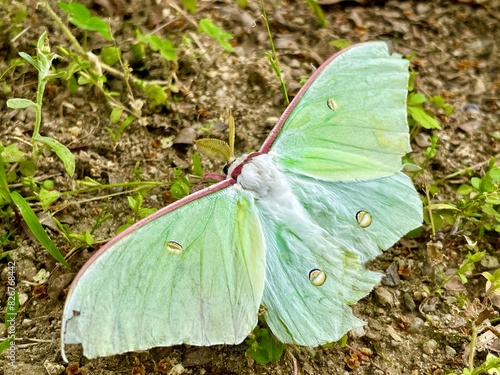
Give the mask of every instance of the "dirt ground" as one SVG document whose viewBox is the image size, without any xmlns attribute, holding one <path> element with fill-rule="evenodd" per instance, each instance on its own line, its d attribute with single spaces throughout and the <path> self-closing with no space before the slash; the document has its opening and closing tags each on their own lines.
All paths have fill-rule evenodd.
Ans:
<svg viewBox="0 0 500 375">
<path fill-rule="evenodd" d="M 433 239 L 428 224 L 419 238 L 402 240 L 367 266 L 390 275 L 373 293 L 353 307 L 356 315 L 367 322 L 365 329 L 349 334 L 348 347 L 308 348 L 289 347 L 279 362 L 259 366 L 245 355 L 247 344 L 201 348 L 181 346 L 87 360 L 76 345 L 67 348 L 71 367 L 62 362 L 60 348 L 61 317 L 65 294 L 60 275 L 77 272 L 99 245 L 114 236 L 114 231 L 132 216 L 125 193 L 118 188 L 65 195 L 47 210 L 77 234 L 93 228 L 97 213 L 104 209 L 113 216 L 94 232 L 97 245 L 82 247 L 70 256 L 71 271 L 58 267 L 48 253 L 14 222 L 5 221 L 1 233 L 16 230 L 10 240 L 3 244 L 3 251 L 13 250 L 11 257 L 16 263 L 16 289 L 22 298 L 16 322 L 16 367 L 10 367 L 7 356 L 0 357 L 0 374 L 195 374 L 432 374 L 461 373 L 469 352 L 471 309 L 480 309 L 486 289 L 481 271 L 498 269 L 499 236 L 488 232 L 477 244 L 490 255 L 469 277 L 468 284 L 452 283 L 439 294 L 432 292 L 441 279 L 437 269 L 452 273 L 467 255 L 466 235 L 476 242 L 477 233 L 455 232 L 451 226 L 444 226 Z M 51 81 L 45 94 L 42 133 L 55 138 L 70 148 L 76 159 L 76 174 L 70 179 L 54 154 L 45 151 L 37 165 L 35 178 L 54 180 L 57 191 L 73 191 L 81 187 L 74 182 L 88 176 L 103 184 L 141 180 L 168 182 L 145 195 L 143 207 L 161 208 L 173 200 L 168 193 L 173 167 L 190 168 L 195 138 L 210 136 L 227 138 L 226 111 L 231 109 L 236 122 L 236 154 L 257 149 L 286 107 L 277 80 L 264 52 L 271 50 L 258 2 L 250 0 L 247 8 L 239 8 L 235 1 L 199 1 L 196 15 L 181 14 L 167 1 L 87 0 L 83 2 L 99 17 L 111 17 L 112 32 L 126 59 L 131 56 L 130 47 L 137 26 L 146 34 L 156 29 L 159 36 L 171 39 L 178 48 L 178 65 L 166 61 L 156 53 L 149 52 L 145 65 L 135 73 L 147 80 L 165 80 L 175 71 L 180 92 L 172 96 L 169 107 L 142 107 L 142 118 L 131 124 L 114 144 L 105 127 L 109 125 L 110 107 L 97 89 L 84 86 L 71 94 L 63 80 Z M 296 94 L 303 79 L 338 49 L 329 43 L 343 38 L 352 43 L 376 40 L 391 41 L 396 51 L 406 56 L 415 53 L 411 68 L 418 73 L 416 88 L 427 96 L 440 95 L 455 108 L 451 117 L 438 113 L 443 130 L 422 130 L 412 141 L 414 161 L 422 162 L 430 133 L 439 135 L 438 154 L 414 182 L 423 196 L 424 187 L 464 168 L 470 168 L 477 177 L 484 172 L 490 157 L 500 154 L 500 142 L 493 134 L 499 131 L 500 83 L 500 4 L 499 0 L 415 1 L 323 1 L 328 27 L 322 29 L 306 1 L 266 1 L 270 25 L 290 96 Z M 34 1 L 1 1 L 0 72 L 4 72 L 20 50 L 34 55 L 34 44 L 42 32 L 47 30 L 52 48 L 72 48 L 63 32 Z M 4 101 L 13 97 L 35 98 L 36 74 L 27 64 L 4 75 L 0 97 L 0 140 L 4 146 L 14 143 L 27 152 L 35 115 L 29 111 L 8 109 Z M 213 40 L 197 32 L 194 22 L 208 17 L 234 36 L 235 53 L 226 52 Z M 440 193 L 433 198 L 435 203 L 456 202 L 455 189 L 469 179 L 463 173 L 440 184 Z M 480 336 L 484 341 L 477 345 L 476 367 L 485 359 L 487 351 L 498 355 L 499 340 Z M 8 258 L 1 263 L 0 305 L 3 313 L 7 297 Z M 49 224 L 46 229 L 64 255 L 72 249 L 59 230 Z M 98 53 L 107 42 L 95 33 L 88 32 L 88 49 Z M 108 74 L 108 86 L 124 94 L 118 99 L 128 101 L 124 81 Z M 53 273 L 42 287 L 33 278 L 42 269 Z M 15 24 L 13 13 L 21 8 L 28 14 Z M 205 171 L 219 172 L 218 166 L 205 161 Z M 145 100 L 144 94 L 134 86 L 134 98 Z M 368 353 L 358 364 L 355 357 L 361 351 Z M 84 33 L 70 26 L 80 41 Z M 166 365 L 162 373 L 154 367 L 160 363 Z M 56 64 L 62 68 L 68 63 L 64 59 Z M 498 314 L 498 305 L 490 307 Z"/>
</svg>

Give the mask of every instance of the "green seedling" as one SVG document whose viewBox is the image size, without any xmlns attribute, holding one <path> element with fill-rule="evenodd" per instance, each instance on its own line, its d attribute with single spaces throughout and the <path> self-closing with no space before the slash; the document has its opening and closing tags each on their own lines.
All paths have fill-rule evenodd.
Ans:
<svg viewBox="0 0 500 375">
<path fill-rule="evenodd" d="M 17 191 L 13 191 L 10 195 L 13 203 L 14 203 L 21 214 L 28 227 L 33 234 L 46 250 L 58 261 L 65 266 L 69 268 L 69 265 L 45 231 L 37 217 L 31 208 L 26 201 Z"/>
<path fill-rule="evenodd" d="M 499 268 L 492 274 L 488 272 L 483 272 L 482 275 L 487 279 L 488 283 L 486 289 L 486 296 L 490 296 L 494 294 L 499 294 L 500 290 L 500 268 Z"/>
<path fill-rule="evenodd" d="M 267 52 L 266 51 L 266 55 L 270 62 L 271 66 L 279 81 L 281 89 L 286 105 L 290 103 L 283 75 L 279 65 L 279 61 L 278 58 L 273 41 L 272 34 L 270 29 L 268 20 L 263 0 L 260 0 L 262 16 L 264 20 L 268 34 L 269 39 L 271 48 L 271 53 Z"/>
<path fill-rule="evenodd" d="M 348 40 L 344 39 L 336 39 L 338 40 L 331 41 L 329 44 L 339 49 L 343 49 L 349 47 L 351 44 Z"/>
<path fill-rule="evenodd" d="M 109 127 L 105 127 L 112 139 L 114 144 L 125 129 L 137 118 L 132 115 L 124 115 L 124 109 L 116 107 L 112 111 L 110 117 L 110 121 L 112 125 L 119 125 L 116 131 Z"/>
<path fill-rule="evenodd" d="M 197 176 L 202 177 L 204 176 L 204 173 L 201 161 L 200 155 L 196 152 L 193 154 L 192 161 L 192 170 L 193 174 Z"/>
<path fill-rule="evenodd" d="M 70 2 L 68 3 L 60 1 L 58 3 L 59 8 L 68 14 L 69 22 L 78 27 L 84 30 L 95 31 L 101 34 L 105 39 L 110 41 L 113 40 L 108 23 L 97 17 L 92 16 L 91 13 L 87 7 L 77 2 Z"/>
<path fill-rule="evenodd" d="M 90 246 L 94 244 L 95 240 L 90 231 L 86 231 L 81 234 L 74 233 L 70 231 L 68 227 L 64 225 L 54 218 L 57 224 L 63 235 L 71 246 L 75 248 L 82 246 Z M 75 240 L 79 242 L 79 246 L 75 244 Z"/>
<path fill-rule="evenodd" d="M 51 73 L 52 62 L 59 56 L 51 52 L 46 32 L 40 36 L 37 45 L 37 52 L 35 56 L 31 56 L 23 52 L 19 53 L 22 58 L 27 61 L 38 70 L 38 80 L 36 102 L 31 101 L 30 99 L 20 98 L 9 99 L 7 102 L 7 107 L 17 109 L 34 108 L 36 116 L 33 133 L 31 139 L 31 143 L 33 150 L 33 158 L 36 162 L 41 151 L 38 146 L 39 142 L 53 150 L 63 163 L 67 173 L 71 176 L 74 174 L 75 166 L 75 161 L 73 156 L 69 150 L 63 145 L 54 139 L 40 135 L 40 130 L 42 119 L 42 103 L 43 95 L 47 82 L 51 79 L 60 78 L 66 74 L 66 72 Z"/>
<path fill-rule="evenodd" d="M 104 47 L 101 51 L 100 57 L 104 63 L 110 66 L 113 66 L 119 63 L 121 59 L 121 51 L 119 48 L 112 46 L 107 46 L 109 47 Z"/>
<path fill-rule="evenodd" d="M 53 219 L 65 238 L 68 242 L 74 249 L 83 246 L 88 246 L 92 245 L 96 243 L 94 236 L 94 232 L 105 222 L 114 216 L 110 214 L 106 214 L 107 210 L 107 205 L 105 205 L 103 209 L 99 211 L 96 217 L 95 222 L 91 230 L 87 230 L 83 233 L 80 234 L 71 232 L 68 226 L 59 222 L 54 216 Z M 78 240 L 78 244 L 74 242 Z"/>
<path fill-rule="evenodd" d="M 464 259 L 458 269 L 452 274 L 447 276 L 440 270 L 441 275 L 443 279 L 440 286 L 435 290 L 439 293 L 441 292 L 441 288 L 449 282 L 453 277 L 458 276 L 463 284 L 466 284 L 468 281 L 467 277 L 479 262 L 487 255 L 486 251 L 474 252 L 469 251 L 466 259 Z M 467 247 L 472 248 L 477 251 L 477 247 L 475 243 L 470 243 L 470 241 L 467 237 L 468 242 Z"/>
<path fill-rule="evenodd" d="M 135 217 L 139 219 L 145 218 L 157 210 L 153 208 L 146 208 L 142 206 L 144 197 L 150 189 L 146 188 L 139 190 L 133 197 L 128 195 L 128 202 L 129 206 L 134 213 Z"/>
<path fill-rule="evenodd" d="M 205 18 L 199 21 L 199 31 L 206 34 L 218 42 L 220 46 L 224 48 L 227 52 L 234 52 L 234 48 L 228 41 L 233 39 L 233 35 L 224 31 L 212 22 L 212 20 L 208 18 Z"/>
<path fill-rule="evenodd" d="M 168 61 L 174 61 L 178 58 L 174 44 L 168 39 L 163 39 L 156 35 L 152 34 L 143 35 L 138 28 L 137 30 L 136 28 L 135 35 L 138 43 L 133 46 L 137 58 L 142 59 L 146 56 L 143 50 L 137 46 L 143 45 L 147 45 L 151 50 L 155 52 L 159 52 L 164 59 Z"/>
<path fill-rule="evenodd" d="M 175 179 L 171 186 L 170 191 L 172 197 L 176 199 L 180 199 L 186 197 L 190 192 L 190 181 L 185 177 L 181 168 L 177 167 L 173 171 Z"/>
<path fill-rule="evenodd" d="M 327 24 L 325 16 L 323 11 L 317 0 L 306 0 L 309 7 L 314 13 L 319 23 L 321 28 L 326 28 Z"/>
<path fill-rule="evenodd" d="M 477 232 L 479 238 L 483 237 L 485 233 L 493 231 L 500 234 L 500 169 L 497 165 L 495 158 L 492 158 L 489 163 L 487 172 L 481 177 L 471 177 L 469 183 L 462 184 L 456 191 L 457 197 L 455 203 L 433 203 L 431 196 L 439 194 L 439 188 L 437 184 L 427 189 L 427 196 L 425 200 L 424 221 L 431 225 L 434 233 L 446 225 L 456 225 L 458 230 L 473 232 Z M 471 170 L 463 170 L 445 177 L 445 180 L 461 174 L 467 173 L 472 174 Z"/>
<path fill-rule="evenodd" d="M 62 223 L 54 217 L 52 218 L 58 227 L 62 234 L 68 242 L 74 249 L 83 246 L 90 246 L 94 244 L 95 240 L 90 231 L 85 231 L 84 233 L 80 234 L 75 233 L 71 232 L 68 226 Z M 80 244 L 75 243 L 76 240 Z"/>
<path fill-rule="evenodd" d="M 275 362 L 281 359 L 285 348 L 285 346 L 272 336 L 268 329 L 262 328 L 256 328 L 258 329 L 247 338 L 244 342 L 250 346 L 246 351 L 246 355 L 254 360 L 259 364 L 266 364 L 271 362 Z"/>
<path fill-rule="evenodd" d="M 418 132 L 421 127 L 428 129 L 441 129 L 441 127 L 433 112 L 424 107 L 425 103 L 429 103 L 434 104 L 434 108 L 437 110 L 442 110 L 444 115 L 448 116 L 453 113 L 453 108 L 450 104 L 446 103 L 442 97 L 437 94 L 430 98 L 426 98 L 423 94 L 416 91 L 414 86 L 415 82 L 416 72 L 410 72 L 410 77 L 408 87 L 407 107 L 408 115 L 408 122 L 411 129 L 411 135 L 412 137 Z"/>
<path fill-rule="evenodd" d="M 471 375 L 494 374 L 500 374 L 500 358 L 493 355 L 490 352 L 487 356 L 485 361 L 478 367 L 472 369 L 464 368 L 460 375 Z M 455 373 L 450 375 L 456 375 Z"/>
<path fill-rule="evenodd" d="M 196 0 L 182 0 L 181 3 L 182 6 L 187 10 L 193 14 L 195 14 L 197 9 L 197 4 Z"/>
<path fill-rule="evenodd" d="M 427 129 L 441 129 L 441 127 L 436 119 L 432 113 L 424 109 L 423 104 L 428 101 L 422 93 L 414 92 L 409 92 L 407 102 L 407 107 L 409 116 L 409 120 L 410 126 L 414 126 L 419 125 Z"/>
<path fill-rule="evenodd" d="M 496 161 L 493 157 L 489 163 L 488 171 L 481 177 L 471 177 L 470 183 L 461 185 L 457 190 L 457 195 L 459 198 L 457 206 L 460 211 L 464 221 L 464 224 L 477 229 L 480 239 L 486 231 L 494 231 L 500 234 L 500 168 L 496 165 Z"/>
</svg>

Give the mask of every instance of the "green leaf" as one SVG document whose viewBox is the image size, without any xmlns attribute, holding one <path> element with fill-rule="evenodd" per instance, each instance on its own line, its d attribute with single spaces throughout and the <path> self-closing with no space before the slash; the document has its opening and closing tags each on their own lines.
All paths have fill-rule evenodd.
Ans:
<svg viewBox="0 0 500 375">
<path fill-rule="evenodd" d="M 41 142 L 51 148 L 56 154 L 63 163 L 66 171 L 70 176 L 74 176 L 75 166 L 75 161 L 74 157 L 70 151 L 63 145 L 59 142 L 52 138 L 37 135 L 34 139 Z"/>
<path fill-rule="evenodd" d="M 26 159 L 19 162 L 19 170 L 23 176 L 32 176 L 34 175 L 36 171 L 36 167 L 35 162 L 31 159 Z"/>
<path fill-rule="evenodd" d="M 441 127 L 438 122 L 438 121 L 428 114 L 420 107 L 418 107 L 408 106 L 408 111 L 412 118 L 423 126 L 424 128 L 429 129 L 441 129 Z"/>
<path fill-rule="evenodd" d="M 417 106 L 422 104 L 427 101 L 426 100 L 424 94 L 418 93 L 413 92 L 408 95 L 407 104 L 409 106 Z"/>
<path fill-rule="evenodd" d="M 109 41 L 113 41 L 113 38 L 110 31 L 109 24 L 103 20 L 97 17 L 92 17 L 87 21 L 86 25 L 86 29 L 99 32 L 103 37 Z"/>
<path fill-rule="evenodd" d="M 100 56 L 104 63 L 110 66 L 112 66 L 119 62 L 121 57 L 121 50 L 118 48 L 113 46 L 109 46 L 102 49 Z"/>
<path fill-rule="evenodd" d="M 111 136 L 113 140 L 115 143 L 118 138 L 125 130 L 136 118 L 135 116 L 131 115 L 129 115 L 120 125 L 117 131 L 115 133 L 112 128 L 106 127 L 105 128 L 109 133 Z"/>
<path fill-rule="evenodd" d="M 84 22 L 89 18 L 91 17 L 91 14 L 89 10 L 83 5 L 77 2 L 73 2 L 67 3 L 60 1 L 58 3 L 59 8 L 67 13 L 71 17 L 79 20 L 83 22 Z"/>
<path fill-rule="evenodd" d="M 26 154 L 22 151 L 17 148 L 16 144 L 11 144 L 3 148 L 0 153 L 4 161 L 8 163 L 17 163 L 22 161 L 26 159 Z"/>
<path fill-rule="evenodd" d="M 3 158 L 1 151 L 0 153 L 0 196 L 4 201 L 9 202 L 11 201 L 10 194 L 10 190 L 8 184 L 7 176 L 5 172 Z M 0 146 L 0 149 L 4 147 Z"/>
<path fill-rule="evenodd" d="M 142 219 L 152 214 L 158 210 L 155 208 L 149 208 L 141 207 L 138 211 L 138 217 Z"/>
<path fill-rule="evenodd" d="M 148 102 L 151 108 L 154 108 L 158 106 L 165 105 L 167 104 L 167 96 L 164 90 L 161 86 L 154 84 L 148 84 L 143 87 L 143 90 L 145 94 L 146 94 L 148 98 Z"/>
<path fill-rule="evenodd" d="M 179 199 L 183 198 L 188 195 L 189 195 L 189 184 L 186 184 L 184 181 L 180 180 L 176 180 L 172 185 L 170 189 L 171 194 L 175 199 Z"/>
<path fill-rule="evenodd" d="M 138 35 L 139 40 L 147 42 L 153 51 L 159 51 L 163 58 L 164 58 L 168 61 L 172 61 L 177 59 L 177 57 L 174 44 L 170 40 L 161 38 L 156 35 L 148 35 L 146 36 Z"/>
<path fill-rule="evenodd" d="M 440 204 L 430 204 L 428 207 L 429 209 L 434 210 L 453 210 L 457 211 L 458 209 L 455 205 L 442 203 L 438 203 Z"/>
<path fill-rule="evenodd" d="M 457 190 L 457 194 L 464 196 L 468 195 L 472 192 L 473 188 L 472 186 L 466 184 L 462 184 Z"/>
<path fill-rule="evenodd" d="M 196 13 L 197 7 L 196 0 L 182 0 L 181 3 L 181 4 L 185 9 L 194 14 Z"/>
<path fill-rule="evenodd" d="M 0 343 L 0 354 L 2 353 L 10 347 L 12 339 L 10 337 L 5 339 Z"/>
<path fill-rule="evenodd" d="M 69 16 L 69 20 L 72 24 L 85 30 L 96 31 L 100 33 L 105 39 L 109 40 L 113 40 L 110 31 L 108 23 L 101 19 L 97 17 L 93 17 L 87 7 L 77 2 L 65 3 L 59 0 L 58 4 L 59 8 L 66 12 Z"/>
<path fill-rule="evenodd" d="M 18 98 L 14 98 L 12 99 L 8 99 L 6 103 L 9 108 L 17 109 L 21 109 L 31 107 L 36 108 L 37 104 L 32 101 L 28 99 Z"/>
<path fill-rule="evenodd" d="M 192 170 L 194 174 L 198 176 L 203 177 L 204 174 L 200 156 L 199 155 L 196 151 L 193 155 L 192 159 L 193 161 L 193 165 Z"/>
<path fill-rule="evenodd" d="M 472 177 L 471 180 L 471 184 L 476 190 L 480 191 L 481 186 L 481 179 L 480 179 L 476 177 Z"/>
<path fill-rule="evenodd" d="M 232 45 L 228 43 L 228 39 L 229 40 L 233 39 L 233 35 L 229 33 L 225 32 L 212 22 L 212 20 L 208 18 L 203 18 L 199 23 L 199 30 L 205 33 L 214 39 L 226 50 L 230 52 L 234 52 L 234 49 Z"/>
<path fill-rule="evenodd" d="M 336 39 L 338 40 L 331 41 L 330 44 L 331 45 L 339 49 L 343 49 L 349 47 L 351 44 L 348 40 L 344 39 Z"/>
<path fill-rule="evenodd" d="M 45 78 L 45 80 L 56 79 L 65 77 L 67 73 L 66 71 L 59 71 L 59 72 L 51 74 L 47 74 Z"/>
<path fill-rule="evenodd" d="M 414 86 L 415 78 L 418 73 L 414 72 L 415 71 L 410 71 L 408 85 L 408 91 L 410 92 L 414 90 Z"/>
<path fill-rule="evenodd" d="M 445 116 L 450 116 L 452 115 L 454 111 L 453 106 L 447 103 L 446 102 L 443 108 Z"/>
<path fill-rule="evenodd" d="M 61 195 L 61 193 L 57 191 L 53 191 L 47 190 L 46 189 L 42 187 L 38 193 L 38 197 L 42 205 L 42 210 L 47 210 L 50 205 L 58 199 Z"/>
<path fill-rule="evenodd" d="M 429 100 L 430 102 L 434 104 L 434 106 L 438 109 L 443 108 L 445 104 L 444 98 L 439 95 L 433 95 Z"/>
<path fill-rule="evenodd" d="M 17 191 L 13 191 L 11 195 L 12 200 L 19 210 L 24 220 L 33 234 L 42 245 L 55 259 L 61 263 L 66 267 L 69 268 L 68 264 L 64 258 L 55 245 L 49 237 L 43 228 L 35 214 L 31 208 L 21 195 Z"/>
<path fill-rule="evenodd" d="M 110 122 L 114 124 L 116 124 L 120 119 L 124 109 L 115 107 L 112 111 L 110 115 Z"/>
<path fill-rule="evenodd" d="M 33 57 L 28 54 L 24 52 L 19 52 L 19 54 L 22 58 L 28 62 L 38 70 L 40 70 L 40 67 L 37 61 L 34 60 Z"/>
<path fill-rule="evenodd" d="M 494 167 L 488 171 L 488 175 L 495 181 L 500 181 L 500 168 Z"/>
<path fill-rule="evenodd" d="M 317 18 L 321 28 L 326 28 L 327 24 L 325 16 L 323 11 L 317 0 L 307 0 L 307 3 L 310 8 L 315 14 Z"/>
<path fill-rule="evenodd" d="M 251 346 L 246 351 L 247 356 L 255 360 L 259 364 L 266 364 L 272 362 L 278 361 L 281 357 L 283 353 L 285 346 L 279 342 L 273 337 L 271 335 L 267 329 L 258 329 L 255 333 L 253 338 L 248 339 L 244 342 Z"/>
</svg>

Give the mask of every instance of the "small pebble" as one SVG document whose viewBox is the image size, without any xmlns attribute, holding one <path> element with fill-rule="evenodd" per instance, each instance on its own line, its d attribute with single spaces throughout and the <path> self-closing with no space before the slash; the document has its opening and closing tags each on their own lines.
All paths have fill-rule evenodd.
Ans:
<svg viewBox="0 0 500 375">
<path fill-rule="evenodd" d="M 438 344 L 435 340 L 431 339 L 424 343 L 422 348 L 423 352 L 430 355 L 434 353 L 438 346 Z"/>
<path fill-rule="evenodd" d="M 29 296 L 25 293 L 19 293 L 18 297 L 19 303 L 20 306 L 24 305 L 27 301 L 29 298 Z"/>
<path fill-rule="evenodd" d="M 398 267 L 396 263 L 397 262 L 393 262 L 387 269 L 385 272 L 385 276 L 383 277 L 381 281 L 383 285 L 390 286 L 395 286 L 399 284 L 401 280 L 398 274 Z"/>
<path fill-rule="evenodd" d="M 419 291 L 415 291 L 413 297 L 414 301 L 420 302 L 426 298 L 427 298 L 428 294 L 425 292 Z"/>
<path fill-rule="evenodd" d="M 43 364 L 46 370 L 49 375 L 59 375 L 64 373 L 65 371 L 65 367 L 62 365 L 48 361 L 47 359 Z"/>
<path fill-rule="evenodd" d="M 184 374 L 186 370 L 185 369 L 182 364 L 177 364 L 170 370 L 169 374 L 172 375 L 179 375 Z"/>
<path fill-rule="evenodd" d="M 406 291 L 403 295 L 403 298 L 404 304 L 408 310 L 412 311 L 416 310 L 416 305 L 411 295 L 407 292 Z"/>
<path fill-rule="evenodd" d="M 375 294 L 379 302 L 382 306 L 388 306 L 386 305 L 392 306 L 394 302 L 394 299 L 392 294 L 390 291 L 383 287 L 379 287 L 375 290 Z"/>
<path fill-rule="evenodd" d="M 217 97 L 222 98 L 220 97 L 225 97 L 226 95 L 226 90 L 225 90 L 221 88 L 222 89 L 218 89 L 215 94 Z"/>
<path fill-rule="evenodd" d="M 436 311 L 438 303 L 439 303 L 439 298 L 435 297 L 433 297 L 426 300 L 421 307 L 423 312 L 427 313 L 434 312 Z"/>
<path fill-rule="evenodd" d="M 23 319 L 22 323 L 21 323 L 23 327 L 30 327 L 33 323 L 32 319 Z"/>
<path fill-rule="evenodd" d="M 480 263 L 481 263 L 482 266 L 487 269 L 495 269 L 499 268 L 499 262 L 498 258 L 490 255 L 485 255 L 487 256 L 484 256 Z"/>
<path fill-rule="evenodd" d="M 447 358 L 451 359 L 455 357 L 457 353 L 455 349 L 449 346 L 446 346 L 445 349 L 445 354 Z"/>
<path fill-rule="evenodd" d="M 409 332 L 414 333 L 419 332 L 423 326 L 425 322 L 421 318 L 417 317 L 415 317 L 415 318 L 411 324 L 410 325 L 408 329 Z"/>
</svg>

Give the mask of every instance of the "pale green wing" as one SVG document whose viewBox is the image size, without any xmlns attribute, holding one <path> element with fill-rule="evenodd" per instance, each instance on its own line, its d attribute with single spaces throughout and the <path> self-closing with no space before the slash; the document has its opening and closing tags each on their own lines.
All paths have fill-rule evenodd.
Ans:
<svg viewBox="0 0 500 375">
<path fill-rule="evenodd" d="M 379 255 L 380 251 L 389 248 L 404 235 L 422 224 L 422 203 L 412 183 L 411 179 L 402 172 L 398 172 L 394 175 L 371 180 L 346 182 L 342 181 L 323 181 L 292 173 L 285 173 L 295 195 L 317 225 L 322 226 L 331 236 L 340 237 L 350 243 L 355 252 L 359 255 L 362 263 Z"/>
<path fill-rule="evenodd" d="M 82 344 L 85 356 L 89 358 L 146 349 L 156 346 L 168 346 L 184 343 L 195 345 L 240 344 L 256 325 L 265 277 L 265 246 L 253 199 L 250 194 L 233 185 L 220 190 L 214 189 L 203 191 L 165 208 L 117 237 L 96 255 L 82 270 L 75 280 L 65 305 L 62 326 L 63 357 L 65 344 Z M 218 185 L 229 185 L 227 181 Z"/>
<path fill-rule="evenodd" d="M 421 225 L 422 219 L 422 209 L 420 200 L 408 177 L 400 172 L 391 176 L 367 181 L 335 182 L 322 181 L 291 173 L 285 173 L 293 194 L 288 194 L 287 205 L 275 205 L 271 202 L 257 202 L 267 244 L 266 261 L 266 281 L 263 302 L 266 308 L 265 320 L 280 341 L 302 345 L 315 346 L 338 340 L 349 330 L 364 323 L 353 315 L 350 306 L 368 294 L 378 282 L 381 275 L 364 269 L 364 262 L 375 257 L 380 251 L 390 246 L 407 232 Z"/>
<path fill-rule="evenodd" d="M 408 76 L 408 61 L 403 59 L 398 55 L 389 55 L 387 44 L 380 42 L 357 45 L 347 49 L 334 56 L 320 67 L 309 80 L 284 114 L 266 142 L 261 151 L 275 155 L 280 164 L 287 170 L 313 177 L 329 180 L 342 180 L 367 179 L 391 175 L 401 169 L 401 157 L 410 151 L 408 129 L 406 119 L 406 101 Z"/>
<path fill-rule="evenodd" d="M 349 330 L 357 326 L 363 325 L 363 322 L 354 316 L 350 306 L 369 293 L 380 278 L 380 274 L 364 269 L 357 255 L 349 242 L 343 240 L 341 236 L 333 237 L 325 230 L 312 221 L 308 214 L 296 208 L 294 212 L 267 212 L 259 207 L 267 245 L 266 260 L 266 282 L 263 300 L 266 321 L 273 333 L 281 342 L 309 346 L 316 346 L 336 341 Z"/>
</svg>

